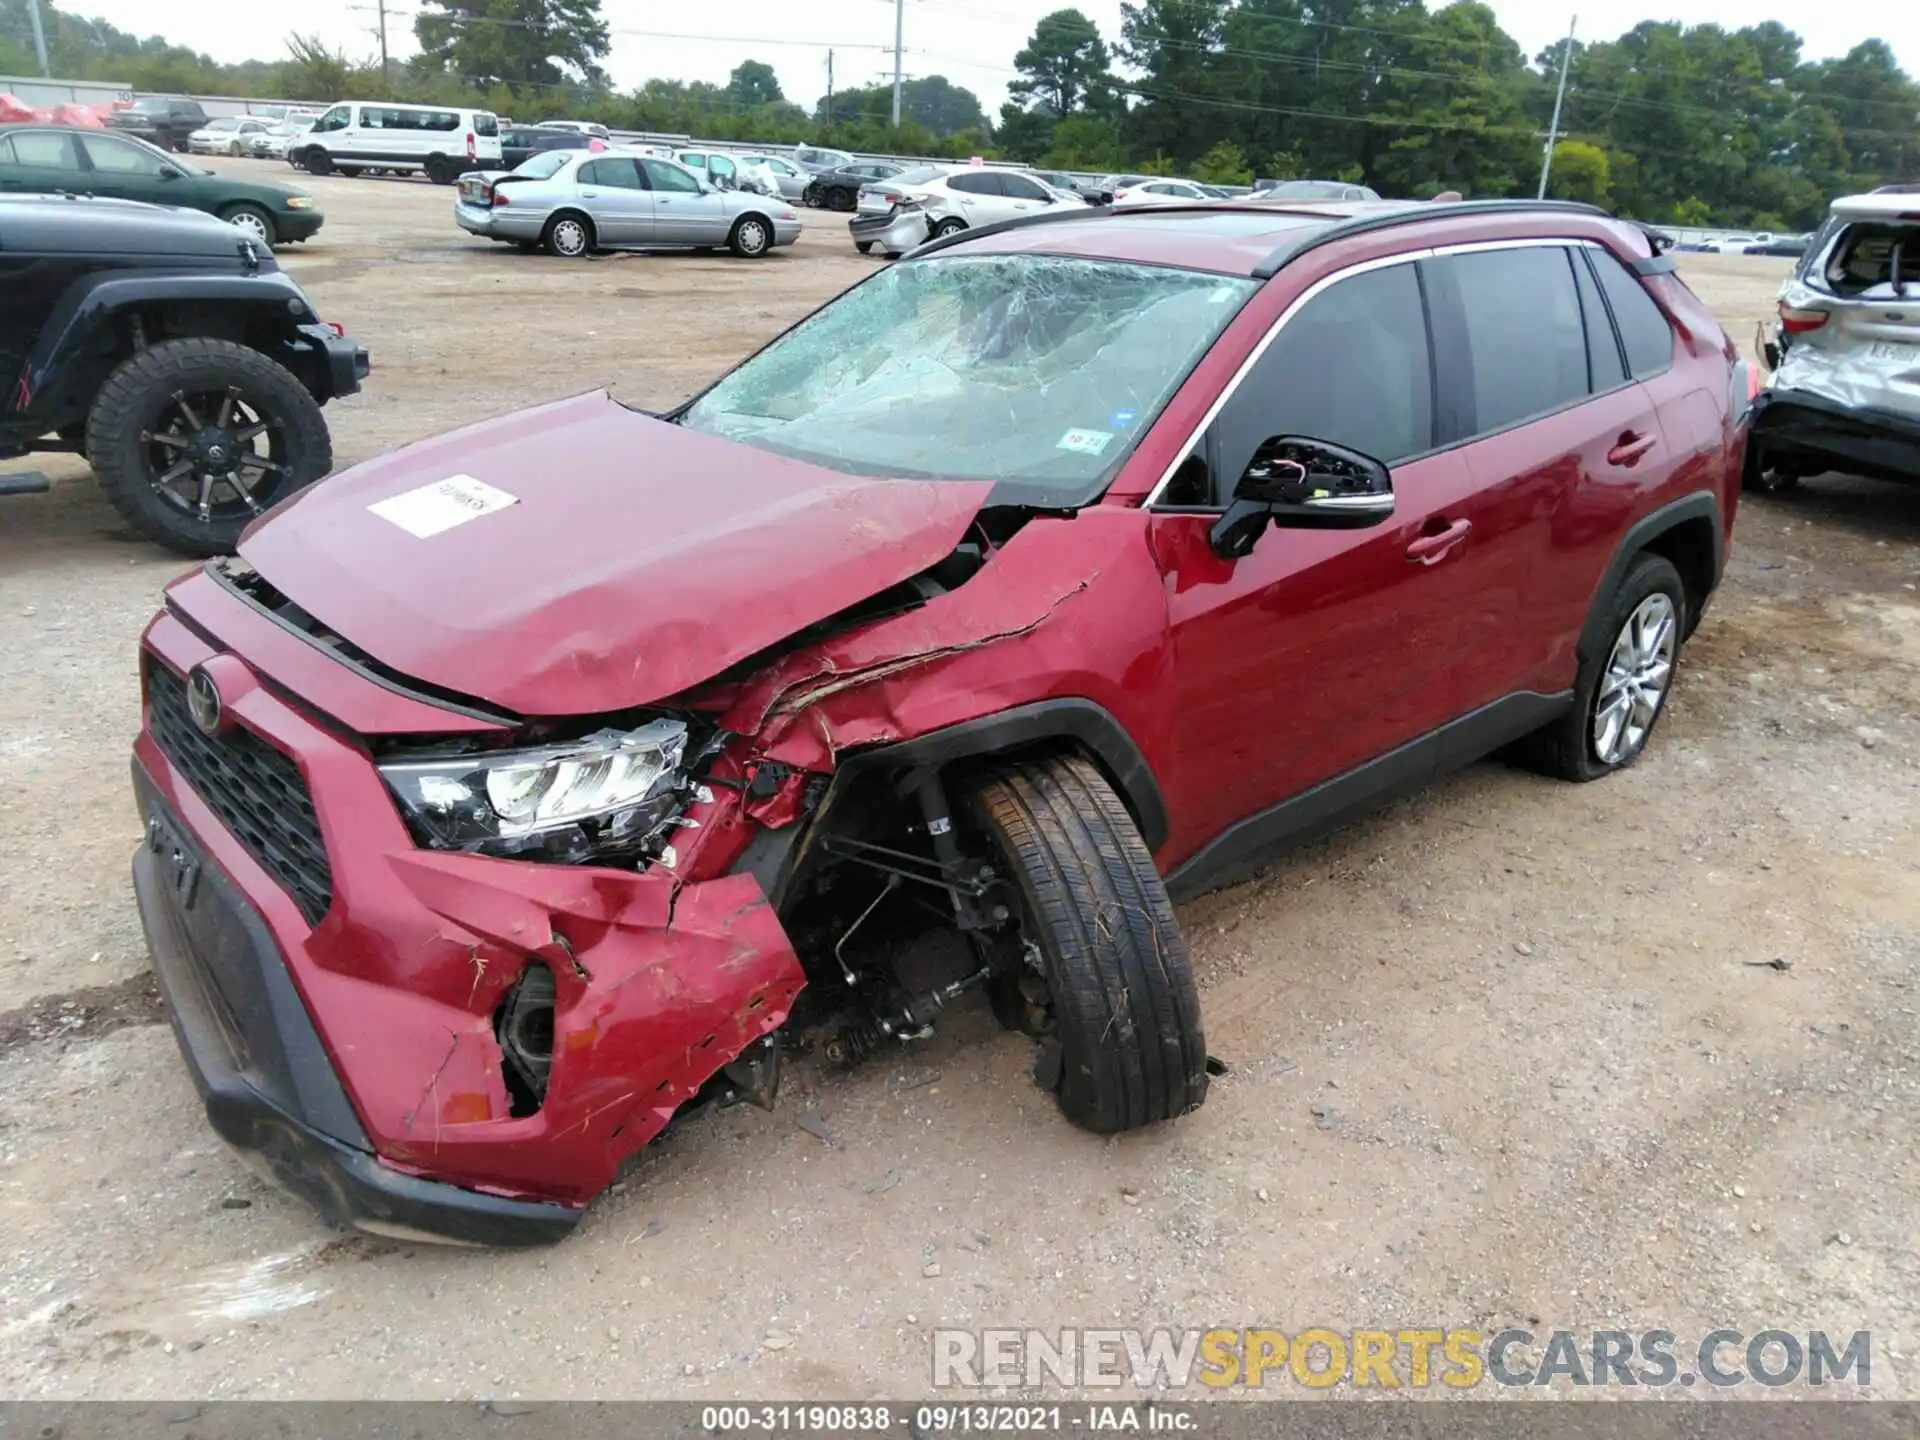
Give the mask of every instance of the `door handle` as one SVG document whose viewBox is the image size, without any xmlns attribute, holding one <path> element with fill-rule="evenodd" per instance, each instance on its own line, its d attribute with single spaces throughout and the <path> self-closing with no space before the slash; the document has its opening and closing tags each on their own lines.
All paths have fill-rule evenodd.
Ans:
<svg viewBox="0 0 1920 1440">
<path fill-rule="evenodd" d="M 1607 460 L 1610 465 L 1626 468 L 1634 467 L 1658 442 L 1658 436 L 1654 434 L 1640 434 L 1630 430 L 1622 433 L 1614 446 L 1607 452 Z"/>
<path fill-rule="evenodd" d="M 600 192 L 592 189 L 585 189 L 580 192 L 584 198 L 601 198 Z"/>
<path fill-rule="evenodd" d="M 1407 545 L 1406 554 L 1408 559 L 1424 564 L 1435 564 L 1467 537 L 1472 523 L 1464 518 L 1451 521 L 1440 531 L 1421 535 Z"/>
</svg>

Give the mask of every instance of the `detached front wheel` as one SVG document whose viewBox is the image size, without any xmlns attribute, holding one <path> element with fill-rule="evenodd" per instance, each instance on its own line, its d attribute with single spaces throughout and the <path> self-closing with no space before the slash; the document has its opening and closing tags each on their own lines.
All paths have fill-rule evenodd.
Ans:
<svg viewBox="0 0 1920 1440">
<path fill-rule="evenodd" d="M 1129 1130 L 1187 1113 L 1204 1102 L 1209 1076 L 1197 994 L 1184 941 L 1151 856 L 1129 813 L 1097 767 L 1081 757 L 1060 757 L 1001 766 L 985 775 L 975 789 L 973 810 L 1018 890 L 1025 971 L 1016 982 L 1032 1008 L 1043 1047 L 1034 1073 L 1073 1122 L 1100 1134 Z"/>
<path fill-rule="evenodd" d="M 296 376 L 258 352 L 224 340 L 189 338 L 148 347 L 123 362 L 101 387 L 87 421 L 86 453 L 112 504 L 130 524 L 161 544 L 192 556 L 230 554 L 245 526 L 273 504 L 325 475 L 332 466 L 331 439 L 319 406 Z"/>
</svg>

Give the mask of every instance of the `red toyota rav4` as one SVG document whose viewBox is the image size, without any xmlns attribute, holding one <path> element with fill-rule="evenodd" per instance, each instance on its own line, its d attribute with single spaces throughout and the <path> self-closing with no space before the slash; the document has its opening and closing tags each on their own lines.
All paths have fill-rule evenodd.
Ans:
<svg viewBox="0 0 1920 1440">
<path fill-rule="evenodd" d="M 783 1050 L 845 1065 L 925 1036 L 940 1010 L 973 989 L 1036 1043 L 1035 1075 L 1077 1124 L 1117 1132 L 1198 1107 L 1214 1072 L 1171 900 L 1243 875 L 1284 844 L 1503 746 L 1549 775 L 1591 781 L 1634 761 L 1657 723 L 1679 652 L 1721 575 L 1741 469 L 1749 381 L 1724 333 L 1637 229 L 1578 206 L 1495 203 L 1162 208 L 993 226 L 933 243 L 822 307 L 677 411 L 646 415 L 594 392 L 421 443 L 310 488 L 255 525 L 230 561 L 177 582 L 143 640 L 145 714 L 133 770 L 147 835 L 133 866 L 141 913 L 178 1036 L 215 1128 L 334 1220 L 379 1232 L 509 1244 L 560 1237 L 627 1158 L 694 1102 L 773 1101 Z"/>
</svg>

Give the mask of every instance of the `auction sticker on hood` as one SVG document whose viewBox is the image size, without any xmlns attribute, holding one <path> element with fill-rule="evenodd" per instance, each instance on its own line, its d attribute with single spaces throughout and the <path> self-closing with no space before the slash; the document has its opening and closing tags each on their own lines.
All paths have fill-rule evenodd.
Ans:
<svg viewBox="0 0 1920 1440">
<path fill-rule="evenodd" d="M 1098 456 L 1114 438 L 1112 432 L 1092 429 L 1074 428 L 1066 431 L 1057 443 L 1057 449 Z"/>
<path fill-rule="evenodd" d="M 367 507 L 370 511 L 418 538 L 426 538 L 518 503 L 518 498 L 469 475 L 459 474 L 386 498 Z"/>
</svg>

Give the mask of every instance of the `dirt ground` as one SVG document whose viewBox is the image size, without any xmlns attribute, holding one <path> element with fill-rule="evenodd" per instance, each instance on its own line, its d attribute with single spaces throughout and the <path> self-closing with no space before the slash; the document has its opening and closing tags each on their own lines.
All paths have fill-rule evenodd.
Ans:
<svg viewBox="0 0 1920 1440">
<path fill-rule="evenodd" d="M 1788 498 L 1744 504 L 1727 582 L 1685 659 L 1672 709 L 1644 762 L 1608 783 L 1568 788 L 1485 764 L 1181 912 L 1201 982 L 1210 1047 L 1233 1067 L 1196 1115 L 1109 1141 L 1071 1130 L 1027 1079 L 1029 1046 L 967 1008 L 925 1048 L 844 1077 L 801 1068 L 772 1114 L 734 1109 L 678 1128 L 557 1249 L 491 1254 L 339 1237 L 246 1169 L 209 1131 L 153 995 L 126 872 L 138 832 L 127 780 L 138 632 L 181 563 L 123 532 L 79 465 L 55 462 L 55 492 L 0 507 L 0 1395 L 12 1397 L 900 1397 L 928 1390 L 933 1325 L 1587 1328 L 1872 1331 L 1872 1394 L 1920 1396 L 1920 1176 L 1914 1119 L 1920 1073 L 1920 490 L 1828 476 Z M 520 405 L 607 384 L 640 401 L 669 401 L 867 270 L 834 218 L 814 216 L 799 248 L 760 264 L 681 256 L 557 263 L 470 241 L 452 226 L 449 194 L 417 181 L 314 180 L 329 223 L 283 262 L 375 357 L 367 393 L 329 408 L 341 464 Z M 1686 275 L 1743 342 L 1768 308 L 1786 261 L 1686 256 Z M 825 1139 L 795 1124 L 808 1107 L 825 1116 Z"/>
</svg>

